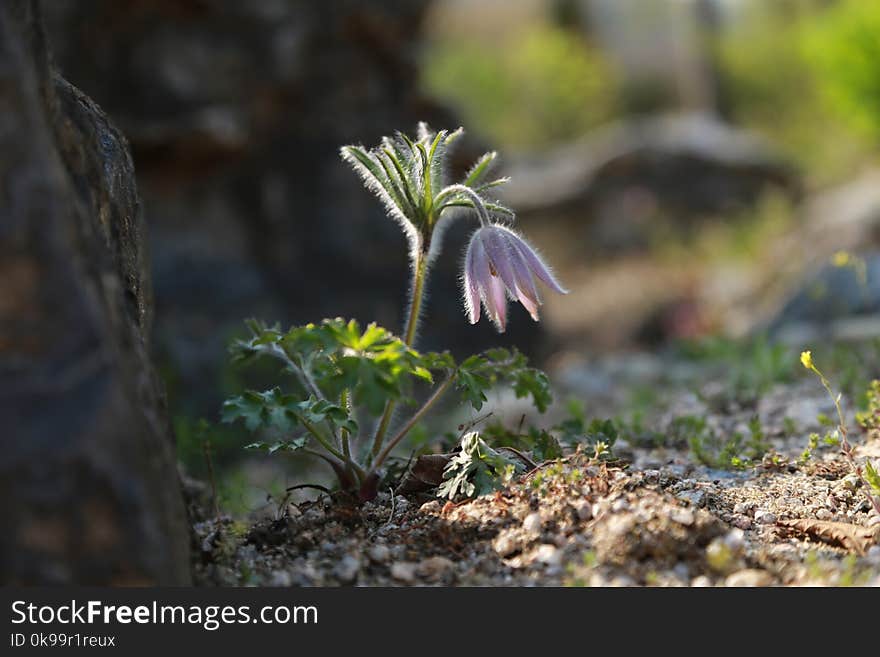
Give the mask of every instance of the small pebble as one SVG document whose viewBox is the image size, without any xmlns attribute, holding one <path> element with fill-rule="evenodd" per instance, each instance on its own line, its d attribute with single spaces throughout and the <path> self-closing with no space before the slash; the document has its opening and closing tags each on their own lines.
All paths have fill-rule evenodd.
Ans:
<svg viewBox="0 0 880 657">
<path fill-rule="evenodd" d="M 612 503 L 611 508 L 612 512 L 617 513 L 628 510 L 630 507 L 629 503 L 623 498 L 619 498 Z"/>
<path fill-rule="evenodd" d="M 742 554 L 745 549 L 745 537 L 744 532 L 738 529 L 733 529 L 724 536 L 723 540 L 726 546 L 735 554 Z"/>
<path fill-rule="evenodd" d="M 586 501 L 582 501 L 575 505 L 576 510 L 578 518 L 582 521 L 588 521 L 593 518 L 593 514 L 592 505 Z"/>
<path fill-rule="evenodd" d="M 270 580 L 269 585 L 275 587 L 289 587 L 292 583 L 291 575 L 286 571 L 279 570 L 272 573 Z"/>
<path fill-rule="evenodd" d="M 367 555 L 373 562 L 382 563 L 388 561 L 391 556 L 391 551 L 385 544 L 378 544 L 370 547 L 367 551 Z"/>
<path fill-rule="evenodd" d="M 834 515 L 828 509 L 824 508 L 819 508 L 815 513 L 815 517 L 819 520 L 827 521 L 831 519 Z"/>
<path fill-rule="evenodd" d="M 360 569 L 360 562 L 358 558 L 350 554 L 344 556 L 337 564 L 333 571 L 334 575 L 343 583 L 352 583 L 356 578 Z"/>
<path fill-rule="evenodd" d="M 742 514 L 746 515 L 750 513 L 756 506 L 754 502 L 740 502 L 735 505 L 733 509 L 734 513 L 738 514 Z"/>
<path fill-rule="evenodd" d="M 694 578 L 691 582 L 691 586 L 697 588 L 712 587 L 713 585 L 711 579 L 706 576 L 702 575 Z"/>
<path fill-rule="evenodd" d="M 764 510 L 759 510 L 755 512 L 754 519 L 756 523 L 763 524 L 772 524 L 776 523 L 777 519 L 776 515 L 768 511 Z"/>
<path fill-rule="evenodd" d="M 442 507 L 437 500 L 433 500 L 422 504 L 419 510 L 421 513 L 430 514 L 436 514 L 440 513 Z"/>
<path fill-rule="evenodd" d="M 525 531 L 534 534 L 539 534 L 541 531 L 542 523 L 540 513 L 534 512 L 527 516 L 523 522 L 523 527 Z"/>
<path fill-rule="evenodd" d="M 561 565 L 563 555 L 561 550 L 554 545 L 550 544 L 541 544 L 536 552 L 535 559 L 540 562 L 552 566 L 557 566 Z"/>
<path fill-rule="evenodd" d="M 695 521 L 695 517 L 692 510 L 683 508 L 674 508 L 670 513 L 670 518 L 675 522 L 685 526 L 693 525 Z"/>
<path fill-rule="evenodd" d="M 430 579 L 436 579 L 441 577 L 450 570 L 454 568 L 454 562 L 446 557 L 440 556 L 435 556 L 422 560 L 417 567 L 417 571 L 420 576 Z"/>
<path fill-rule="evenodd" d="M 765 571 L 754 569 L 743 569 L 728 576 L 725 581 L 725 586 L 730 587 L 759 587 L 770 586 L 774 583 L 772 577 Z"/>
<path fill-rule="evenodd" d="M 516 540 L 515 540 L 508 534 L 501 534 L 496 539 L 493 546 L 497 554 L 502 557 L 507 557 L 519 550 L 519 546 Z"/>
<path fill-rule="evenodd" d="M 731 524 L 735 527 L 741 530 L 747 530 L 752 528 L 752 522 L 750 518 L 744 515 L 740 515 L 735 517 L 731 520 Z"/>
<path fill-rule="evenodd" d="M 305 512 L 304 516 L 307 520 L 312 521 L 317 521 L 323 519 L 325 515 L 325 513 L 323 509 L 317 506 L 312 506 Z"/>
<path fill-rule="evenodd" d="M 391 565 L 390 572 L 392 578 L 405 583 L 413 583 L 416 579 L 417 564 L 410 562 L 397 562 Z"/>
<path fill-rule="evenodd" d="M 707 493 L 700 489 L 692 489 L 688 490 L 684 490 L 676 493 L 675 497 L 681 500 L 687 501 L 696 507 L 700 507 L 705 506 L 707 499 Z"/>
</svg>

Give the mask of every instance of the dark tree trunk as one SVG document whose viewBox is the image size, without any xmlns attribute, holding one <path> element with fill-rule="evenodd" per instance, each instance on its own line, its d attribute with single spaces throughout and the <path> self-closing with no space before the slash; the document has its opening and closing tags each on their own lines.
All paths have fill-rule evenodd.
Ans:
<svg viewBox="0 0 880 657">
<path fill-rule="evenodd" d="M 4 583 L 189 584 L 189 531 L 176 468 L 175 451 L 161 386 L 148 354 L 152 303 L 139 200 L 127 142 L 91 100 L 54 73 L 36 5 L 22 0 L 0 2 L 0 506 L 4 528 L 0 540 L 0 580 Z"/>
</svg>

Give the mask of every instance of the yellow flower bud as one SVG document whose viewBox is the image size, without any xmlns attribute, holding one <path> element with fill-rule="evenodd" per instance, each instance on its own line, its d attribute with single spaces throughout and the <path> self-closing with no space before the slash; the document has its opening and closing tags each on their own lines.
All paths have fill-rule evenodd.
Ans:
<svg viewBox="0 0 880 657">
<path fill-rule="evenodd" d="M 806 369 L 811 370 L 815 369 L 812 359 L 811 350 L 806 350 L 801 353 L 800 359 L 802 364 Z"/>
</svg>

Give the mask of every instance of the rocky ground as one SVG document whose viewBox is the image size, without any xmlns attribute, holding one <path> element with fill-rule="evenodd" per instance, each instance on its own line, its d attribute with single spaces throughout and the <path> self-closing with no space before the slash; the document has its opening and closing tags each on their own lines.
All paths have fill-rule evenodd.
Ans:
<svg viewBox="0 0 880 657">
<path fill-rule="evenodd" d="M 807 462 L 798 462 L 809 432 L 820 428 L 821 417 L 832 405 L 820 387 L 810 380 L 777 384 L 751 402 L 722 399 L 718 380 L 705 382 L 696 391 L 673 388 L 647 417 L 651 439 L 633 431 L 615 445 L 613 460 L 599 460 L 584 446 L 562 459 L 543 464 L 500 492 L 456 504 L 426 497 L 411 498 L 385 493 L 360 508 L 322 497 L 315 501 L 279 506 L 273 517 L 250 524 L 208 518 L 196 526 L 201 542 L 195 570 L 202 585 L 294 585 L 656 586 L 880 585 L 880 518 L 873 512 L 858 479 L 834 446 L 820 446 Z M 701 438 L 711 455 L 711 436 L 758 430 L 750 436 L 766 454 L 745 468 L 724 469 L 700 463 L 691 444 L 682 439 L 682 425 Z M 880 439 L 854 432 L 857 458 L 880 458 Z M 642 381 L 652 379 L 643 362 L 636 370 Z M 667 367 L 652 370 L 670 374 Z"/>
</svg>

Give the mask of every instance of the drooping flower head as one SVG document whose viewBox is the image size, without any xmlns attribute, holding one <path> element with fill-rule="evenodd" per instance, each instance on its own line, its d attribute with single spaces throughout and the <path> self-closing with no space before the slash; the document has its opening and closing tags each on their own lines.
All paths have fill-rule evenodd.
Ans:
<svg viewBox="0 0 880 657">
<path fill-rule="evenodd" d="M 539 318 L 538 309 L 542 302 L 535 283 L 535 276 L 556 293 L 567 294 L 548 266 L 533 248 L 521 237 L 507 227 L 497 224 L 485 224 L 473 234 L 466 252 L 463 281 L 465 306 L 469 321 L 473 324 L 479 320 L 481 302 L 499 332 L 504 332 L 506 326 L 507 298 L 522 303 L 536 322 Z"/>
<path fill-rule="evenodd" d="M 450 148 L 463 130 L 434 132 L 421 122 L 415 141 L 400 132 L 393 138 L 385 137 L 379 146 L 372 149 L 352 145 L 341 148 L 341 155 L 361 176 L 366 186 L 381 199 L 388 212 L 401 226 L 408 239 L 413 272 L 417 278 L 413 278 L 412 321 L 408 323 L 407 335 L 413 335 L 418 317 L 420 295 L 427 269 L 440 253 L 443 233 L 449 221 L 472 210 L 481 226 L 473 236 L 467 251 L 464 276 L 465 305 L 471 324 L 479 320 L 481 303 L 500 332 L 506 329 L 506 297 L 520 301 L 537 322 L 541 300 L 536 287 L 535 276 L 555 292 L 566 293 L 542 259 L 530 245 L 512 230 L 495 222 L 501 217 L 513 218 L 515 213 L 490 196 L 492 190 L 508 182 L 508 177 L 486 180 L 498 154 L 490 151 L 478 159 L 460 182 L 448 185 L 446 174 L 446 159 Z"/>
</svg>

